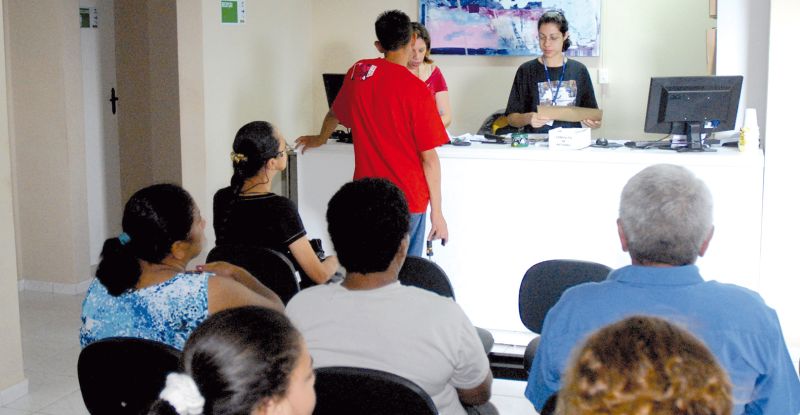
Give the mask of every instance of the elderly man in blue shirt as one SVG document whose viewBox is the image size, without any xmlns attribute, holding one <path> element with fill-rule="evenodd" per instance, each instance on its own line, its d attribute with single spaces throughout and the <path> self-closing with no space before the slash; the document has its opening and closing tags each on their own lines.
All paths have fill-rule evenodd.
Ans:
<svg viewBox="0 0 800 415">
<path fill-rule="evenodd" d="M 734 414 L 788 415 L 800 413 L 800 382 L 788 352 L 776 314 L 757 293 L 735 285 L 703 280 L 694 262 L 705 253 L 713 234 L 711 193 L 704 183 L 683 167 L 663 164 L 648 167 L 631 178 L 622 191 L 619 213 L 618 228 L 622 249 L 630 254 L 632 265 L 613 271 L 605 281 L 580 285 L 567 290 L 545 318 L 541 340 L 531 368 L 525 395 L 540 412 L 547 399 L 558 391 L 562 375 L 572 351 L 586 336 L 603 326 L 635 314 L 645 314 L 665 318 L 685 328 L 703 340 L 729 374 L 733 386 Z"/>
</svg>

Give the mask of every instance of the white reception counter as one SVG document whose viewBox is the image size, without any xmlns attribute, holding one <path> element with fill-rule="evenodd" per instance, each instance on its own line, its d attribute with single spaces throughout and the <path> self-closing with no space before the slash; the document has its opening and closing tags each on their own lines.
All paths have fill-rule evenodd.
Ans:
<svg viewBox="0 0 800 415">
<path fill-rule="evenodd" d="M 535 263 L 549 259 L 569 258 L 600 262 L 614 268 L 629 264 L 629 259 L 620 247 L 616 226 L 619 195 L 627 179 L 646 166 L 659 163 L 671 163 L 686 166 L 706 182 L 714 197 L 715 234 L 706 256 L 698 262 L 704 277 L 757 289 L 759 281 L 763 164 L 763 153 L 743 153 L 723 147 L 714 153 L 678 153 L 670 150 L 617 148 L 590 148 L 572 151 L 551 151 L 544 147 L 512 148 L 506 145 L 472 143 L 469 147 L 444 146 L 438 149 L 442 168 L 443 207 L 451 238 L 446 246 L 434 245 L 434 259 L 449 274 L 459 302 L 475 325 L 492 330 L 500 342 L 517 332 L 529 333 L 519 321 L 517 305 L 519 284 L 526 270 Z M 352 179 L 354 158 L 351 144 L 330 143 L 297 156 L 297 194 L 298 206 L 309 236 L 322 239 L 327 252 L 333 251 L 326 229 L 325 212 L 328 200 L 341 185 Z"/>
</svg>

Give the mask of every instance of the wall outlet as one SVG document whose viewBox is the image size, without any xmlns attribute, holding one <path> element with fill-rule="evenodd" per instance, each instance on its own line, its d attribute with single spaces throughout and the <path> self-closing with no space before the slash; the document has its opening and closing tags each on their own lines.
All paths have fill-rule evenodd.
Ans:
<svg viewBox="0 0 800 415">
<path fill-rule="evenodd" d="M 608 69 L 606 68 L 598 68 L 598 82 L 601 84 L 608 84 L 609 82 L 609 78 Z"/>
</svg>

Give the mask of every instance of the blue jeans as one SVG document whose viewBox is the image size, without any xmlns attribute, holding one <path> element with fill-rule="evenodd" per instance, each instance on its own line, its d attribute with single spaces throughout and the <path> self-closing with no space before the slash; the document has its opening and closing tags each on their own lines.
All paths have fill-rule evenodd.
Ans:
<svg viewBox="0 0 800 415">
<path fill-rule="evenodd" d="M 410 241 L 407 253 L 408 255 L 423 256 L 423 251 L 425 244 L 425 224 L 426 214 L 425 212 L 417 214 L 410 214 L 410 227 L 409 231 L 410 237 Z"/>
</svg>

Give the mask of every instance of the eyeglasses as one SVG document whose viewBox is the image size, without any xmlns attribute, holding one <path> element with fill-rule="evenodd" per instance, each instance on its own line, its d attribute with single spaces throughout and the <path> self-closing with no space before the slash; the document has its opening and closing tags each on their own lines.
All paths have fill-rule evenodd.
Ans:
<svg viewBox="0 0 800 415">
<path fill-rule="evenodd" d="M 284 150 L 277 152 L 275 158 L 279 158 L 282 157 L 287 154 L 287 150 L 285 148 Z"/>
</svg>

